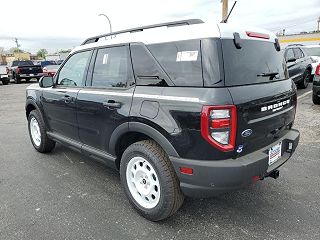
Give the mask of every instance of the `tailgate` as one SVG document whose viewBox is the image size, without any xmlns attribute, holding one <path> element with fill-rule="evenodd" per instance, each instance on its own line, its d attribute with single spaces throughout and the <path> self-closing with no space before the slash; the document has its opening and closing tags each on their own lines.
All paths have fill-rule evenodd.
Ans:
<svg viewBox="0 0 320 240">
<path fill-rule="evenodd" d="M 262 84 L 257 84 L 238 87 L 229 87 L 230 93 L 237 108 L 237 129 L 236 146 L 243 146 L 242 151 L 239 155 L 244 155 L 264 147 L 276 141 L 276 139 L 285 135 L 292 126 L 294 120 L 297 101 L 296 89 L 294 83 L 289 79 L 287 80 Z"/>
<path fill-rule="evenodd" d="M 33 74 L 42 73 L 42 69 L 40 65 L 38 66 L 19 66 L 20 72 L 22 74 Z"/>
</svg>

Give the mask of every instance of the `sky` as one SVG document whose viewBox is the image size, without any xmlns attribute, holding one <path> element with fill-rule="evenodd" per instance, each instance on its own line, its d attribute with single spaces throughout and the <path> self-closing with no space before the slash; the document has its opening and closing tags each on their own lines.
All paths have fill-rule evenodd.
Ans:
<svg viewBox="0 0 320 240">
<path fill-rule="evenodd" d="M 163 22 L 194 18 L 199 18 L 205 21 L 216 22 L 221 21 L 221 0 L 93 0 L 87 1 L 65 0 L 14 0 L 14 7 L 14 11 L 6 11 L 2 9 L 12 9 L 13 1 L 2 0 L 0 17 L 0 47 L 7 49 L 15 46 L 14 37 L 18 38 L 21 49 L 34 53 L 43 47 L 52 53 L 58 50 L 72 48 L 80 44 L 85 38 L 109 32 L 109 26 L 106 18 L 97 15 L 101 13 L 108 15 L 112 24 L 113 31 L 134 27 Z M 286 28 L 286 34 L 315 30 L 317 26 L 317 20 L 320 16 L 320 7 L 319 0 L 238 0 L 234 10 L 229 19 L 229 23 L 234 23 L 261 27 L 276 32 Z M 229 10 L 235 1 L 229 0 Z"/>
</svg>

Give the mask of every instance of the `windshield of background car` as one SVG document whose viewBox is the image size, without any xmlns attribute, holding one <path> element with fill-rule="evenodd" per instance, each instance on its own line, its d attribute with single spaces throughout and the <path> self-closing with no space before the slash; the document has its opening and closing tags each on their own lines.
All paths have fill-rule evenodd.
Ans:
<svg viewBox="0 0 320 240">
<path fill-rule="evenodd" d="M 224 63 L 225 85 L 228 86 L 247 85 L 252 84 L 263 83 L 288 79 L 287 67 L 284 59 L 283 52 L 277 51 L 273 42 L 257 40 L 245 40 L 241 39 L 241 49 L 237 49 L 234 43 L 233 39 L 221 39 Z"/>
<path fill-rule="evenodd" d="M 320 58 L 320 46 L 318 47 L 312 47 L 304 48 L 304 49 L 308 56 L 319 56 Z"/>
<path fill-rule="evenodd" d="M 13 66 L 33 66 L 34 65 L 32 61 L 13 61 L 12 67 Z"/>
</svg>

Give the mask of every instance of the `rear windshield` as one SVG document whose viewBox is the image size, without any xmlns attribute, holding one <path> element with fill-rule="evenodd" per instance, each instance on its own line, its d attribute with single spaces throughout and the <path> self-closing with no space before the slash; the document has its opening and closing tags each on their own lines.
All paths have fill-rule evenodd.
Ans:
<svg viewBox="0 0 320 240">
<path fill-rule="evenodd" d="M 13 66 L 33 66 L 34 65 L 32 61 L 13 61 L 12 67 Z"/>
<path fill-rule="evenodd" d="M 232 39 L 221 39 L 224 63 L 225 85 L 228 86 L 244 85 L 283 80 L 288 78 L 285 61 L 282 52 L 276 50 L 274 43 L 260 40 L 241 40 L 241 49 L 237 49 Z"/>
</svg>

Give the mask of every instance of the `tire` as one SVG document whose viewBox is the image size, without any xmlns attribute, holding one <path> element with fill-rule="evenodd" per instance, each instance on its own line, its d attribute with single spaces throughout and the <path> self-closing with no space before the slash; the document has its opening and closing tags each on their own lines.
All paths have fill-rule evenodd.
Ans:
<svg viewBox="0 0 320 240">
<path fill-rule="evenodd" d="M 121 159 L 120 168 L 120 176 L 122 184 L 123 184 L 125 193 L 131 204 L 137 211 L 141 215 L 147 219 L 153 221 L 159 221 L 169 217 L 175 213 L 181 206 L 184 200 L 184 196 L 180 188 L 178 179 L 167 155 L 163 149 L 158 144 L 151 140 L 144 140 L 130 145 L 124 152 Z"/>
<path fill-rule="evenodd" d="M 313 96 L 312 99 L 314 104 L 319 105 L 320 105 L 320 97 L 318 96 L 314 93 L 313 92 Z"/>
<path fill-rule="evenodd" d="M 3 85 L 8 85 L 9 83 L 9 78 L 2 78 L 1 80 Z"/>
<path fill-rule="evenodd" d="M 53 140 L 49 139 L 46 133 L 46 130 L 44 122 L 42 118 L 42 117 L 37 110 L 32 110 L 34 111 L 31 111 L 28 117 L 28 125 L 29 135 L 32 143 L 35 149 L 40 152 L 43 153 L 51 152 L 54 148 L 55 147 L 55 143 Z"/>
<path fill-rule="evenodd" d="M 309 69 L 308 69 L 306 70 L 305 70 L 302 81 L 298 83 L 298 88 L 302 89 L 306 89 L 307 88 L 311 78 L 311 73 Z"/>
</svg>

